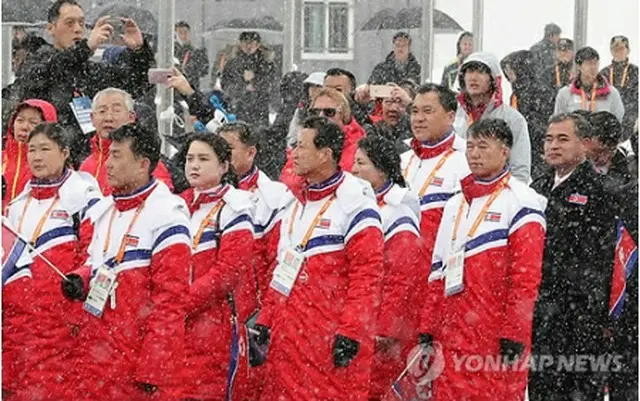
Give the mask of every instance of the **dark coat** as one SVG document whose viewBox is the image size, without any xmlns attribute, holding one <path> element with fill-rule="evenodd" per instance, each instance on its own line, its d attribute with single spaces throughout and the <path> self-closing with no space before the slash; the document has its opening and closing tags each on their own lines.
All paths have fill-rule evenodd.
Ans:
<svg viewBox="0 0 640 401">
<path fill-rule="evenodd" d="M 58 112 L 59 121 L 75 138 L 72 148 L 72 160 L 77 163 L 89 151 L 88 144 L 89 136 L 83 135 L 69 104 L 76 95 L 83 95 L 92 98 L 99 91 L 109 87 L 115 87 L 125 90 L 135 98 L 144 94 L 149 88 L 147 72 L 154 64 L 154 55 L 146 40 L 140 50 L 134 52 L 128 49 L 120 54 L 113 64 L 89 61 L 93 53 L 87 44 L 87 40 L 82 40 L 72 47 L 64 50 L 58 50 L 48 46 L 39 47 L 38 51 L 27 57 L 22 67 L 21 73 L 14 85 L 11 97 L 20 101 L 31 98 L 46 100 L 54 105 Z"/>
<path fill-rule="evenodd" d="M 532 46 L 529 50 L 533 53 L 535 69 L 536 76 L 540 77 L 545 70 L 549 67 L 553 66 L 555 61 L 557 45 L 549 39 L 545 38 L 540 41 Z"/>
<path fill-rule="evenodd" d="M 624 62 L 613 62 L 599 73 L 605 76 L 612 85 L 617 88 L 620 93 L 625 109 L 625 114 L 622 122 L 623 130 L 623 140 L 628 139 L 634 128 L 635 123 L 638 116 L 638 104 L 639 106 L 638 93 L 639 71 L 637 65 L 630 63 L 628 60 Z M 623 87 L 622 82 L 624 71 L 628 65 L 627 75 Z"/>
<path fill-rule="evenodd" d="M 536 177 L 544 173 L 543 146 L 549 117 L 553 114 L 554 109 L 556 92 L 547 86 L 540 83 L 535 74 L 535 62 L 532 52 L 526 51 L 517 51 L 506 56 L 501 62 L 503 69 L 508 65 L 512 68 L 516 75 L 516 81 L 511 83 L 513 91 L 511 105 L 521 113 L 527 122 L 531 146 L 532 177 Z"/>
<path fill-rule="evenodd" d="M 554 365 L 558 363 L 558 355 L 602 355 L 606 354 L 604 330 L 611 326 L 608 311 L 616 237 L 616 226 L 617 204 L 613 196 L 604 189 L 602 177 L 597 174 L 588 161 L 579 165 L 569 178 L 552 191 L 555 172 L 551 172 L 534 181 L 531 187 L 548 199 L 546 214 L 547 227 L 541 284 L 534 314 L 532 355 L 555 355 Z M 569 394 L 579 385 L 586 399 L 595 399 L 594 394 L 599 397 L 602 390 L 601 374 L 591 375 L 587 372 L 579 377 L 567 375 L 565 369 L 555 369 L 556 365 L 530 373 L 529 396 L 531 400 L 553 399 L 556 394 Z M 567 380 L 579 380 L 579 383 L 568 384 Z"/>
<path fill-rule="evenodd" d="M 200 88 L 200 78 L 206 75 L 209 70 L 209 61 L 206 48 L 195 49 L 191 44 L 181 44 L 176 42 L 174 48 L 174 54 L 180 64 L 180 68 L 187 79 L 193 88 L 198 89 Z"/>
<path fill-rule="evenodd" d="M 368 80 L 368 84 L 375 84 L 382 85 L 393 82 L 399 85 L 401 84 L 403 80 L 410 79 L 417 83 L 421 83 L 420 79 L 421 67 L 415 57 L 410 52 L 405 70 L 400 70 L 396 67 L 396 63 L 394 53 L 392 52 L 388 54 L 384 61 L 375 66 Z"/>
<path fill-rule="evenodd" d="M 556 63 L 553 65 L 545 68 L 540 78 L 540 82 L 551 90 L 553 90 L 555 94 L 563 87 L 569 85 L 572 81 L 572 77 L 573 63 Z"/>
<path fill-rule="evenodd" d="M 241 52 L 226 64 L 223 71 L 221 82 L 222 88 L 230 99 L 231 111 L 235 113 L 238 119 L 257 125 L 269 125 L 269 106 L 271 86 L 274 81 L 274 64 L 266 57 L 261 49 L 250 55 Z M 249 83 L 244 81 L 244 71 L 251 71 L 255 74 L 252 83 L 256 91 L 248 91 L 247 87 Z"/>
</svg>

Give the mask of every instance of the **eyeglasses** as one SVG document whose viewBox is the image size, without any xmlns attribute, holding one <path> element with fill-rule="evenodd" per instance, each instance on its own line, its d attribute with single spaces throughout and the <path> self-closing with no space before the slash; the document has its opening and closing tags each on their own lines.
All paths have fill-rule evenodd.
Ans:
<svg viewBox="0 0 640 401">
<path fill-rule="evenodd" d="M 310 115 L 314 116 L 318 116 L 322 114 L 324 116 L 328 118 L 332 118 L 333 117 L 337 114 L 338 110 L 339 109 L 331 108 L 310 108 L 309 111 Z"/>
</svg>

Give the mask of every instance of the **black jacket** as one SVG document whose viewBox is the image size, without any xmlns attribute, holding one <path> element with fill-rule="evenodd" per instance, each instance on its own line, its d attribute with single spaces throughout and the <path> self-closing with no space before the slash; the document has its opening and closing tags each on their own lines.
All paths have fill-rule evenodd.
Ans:
<svg viewBox="0 0 640 401">
<path fill-rule="evenodd" d="M 545 68 L 540 79 L 541 83 L 557 93 L 561 88 L 570 84 L 571 82 L 571 75 L 573 67 L 573 63 L 557 63 L 553 65 Z"/>
<path fill-rule="evenodd" d="M 225 66 L 221 80 L 222 88 L 230 99 L 231 111 L 235 113 L 238 119 L 257 125 L 268 125 L 270 92 L 274 78 L 274 64 L 265 57 L 261 49 L 251 55 L 240 52 L 238 56 L 229 61 Z M 244 75 L 245 71 L 251 71 L 255 74 L 251 82 L 256 91 L 247 91 L 248 82 L 245 82 Z"/>
<path fill-rule="evenodd" d="M 542 157 L 544 140 L 549 118 L 554 111 L 556 92 L 548 86 L 542 84 L 535 75 L 533 54 L 529 51 L 524 50 L 511 53 L 500 62 L 503 69 L 508 65 L 512 68 L 516 76 L 515 82 L 511 82 L 513 91 L 510 103 L 520 112 L 527 122 L 531 145 L 532 177 L 538 177 L 544 170 L 545 164 Z"/>
<path fill-rule="evenodd" d="M 400 85 L 403 80 L 410 79 L 419 85 L 420 81 L 420 77 L 421 67 L 414 56 L 410 52 L 405 70 L 400 70 L 396 67 L 396 63 L 394 54 L 392 51 L 385 59 L 385 60 L 375 66 L 368 80 L 368 84 L 374 84 L 383 85 L 392 82 Z"/>
<path fill-rule="evenodd" d="M 533 53 L 535 70 L 536 76 L 540 77 L 545 70 L 549 67 L 553 66 L 555 61 L 557 45 L 549 39 L 545 38 L 540 41 L 532 46 L 529 50 Z"/>
<path fill-rule="evenodd" d="M 618 213 L 617 203 L 614 197 L 604 189 L 602 177 L 597 174 L 589 162 L 585 161 L 577 167 L 568 179 L 552 190 L 555 172 L 551 172 L 534 181 L 530 186 L 549 200 L 545 211 L 547 226 L 542 275 L 534 316 L 533 353 L 544 354 L 556 354 L 565 350 L 580 350 L 585 354 L 601 354 L 604 343 L 603 329 L 609 327 L 608 306 L 616 240 L 616 217 Z"/>
<path fill-rule="evenodd" d="M 76 138 L 72 151 L 74 157 L 81 159 L 84 153 L 88 151 L 88 138 L 83 135 L 69 105 L 76 93 L 92 98 L 99 91 L 109 87 L 115 87 L 125 90 L 135 98 L 144 94 L 150 88 L 146 71 L 154 65 L 154 55 L 146 40 L 139 51 L 125 50 L 113 64 L 89 61 L 93 54 L 85 39 L 70 48 L 63 50 L 57 50 L 49 46 L 43 46 L 36 52 L 27 57 L 22 67 L 21 74 L 15 84 L 11 96 L 13 100 L 20 101 L 30 98 L 36 98 L 48 101 L 57 108 L 59 122 L 69 130 Z"/>
<path fill-rule="evenodd" d="M 612 85 L 617 88 L 620 93 L 625 109 L 625 113 L 622 124 L 623 126 L 623 139 L 626 140 L 633 131 L 636 120 L 638 117 L 638 107 L 639 103 L 638 94 L 639 71 L 637 65 L 630 63 L 628 60 L 624 62 L 613 62 L 599 73 L 605 76 Z M 625 69 L 628 65 L 628 68 L 624 83 L 622 82 Z"/>
<path fill-rule="evenodd" d="M 200 78 L 206 75 L 209 70 L 209 61 L 206 48 L 195 49 L 191 44 L 186 44 L 182 45 L 176 42 L 174 48 L 174 54 L 180 64 L 180 68 L 187 79 L 193 88 L 198 89 L 200 88 Z"/>
</svg>

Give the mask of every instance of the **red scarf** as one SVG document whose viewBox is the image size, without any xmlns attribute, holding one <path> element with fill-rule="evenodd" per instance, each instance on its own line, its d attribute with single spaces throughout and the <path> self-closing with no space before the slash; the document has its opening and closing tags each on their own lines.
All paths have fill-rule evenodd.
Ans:
<svg viewBox="0 0 640 401">
<path fill-rule="evenodd" d="M 452 147 L 455 139 L 455 135 L 452 130 L 438 141 L 434 142 L 424 141 L 420 141 L 414 137 L 411 142 L 411 146 L 415 154 L 421 159 L 429 159 L 437 156 L 443 153 Z"/>
<path fill-rule="evenodd" d="M 485 196 L 493 193 L 500 184 L 503 178 L 509 175 L 509 171 L 506 167 L 496 177 L 486 180 L 477 178 L 472 174 L 465 177 L 461 182 L 462 191 L 468 204 L 471 204 L 473 199 Z"/>
<path fill-rule="evenodd" d="M 130 193 L 126 194 L 117 194 L 115 188 L 112 195 L 115 203 L 116 208 L 121 212 L 129 210 L 137 207 L 145 201 L 157 186 L 155 179 L 151 179 L 149 182 L 142 187 Z"/>
</svg>

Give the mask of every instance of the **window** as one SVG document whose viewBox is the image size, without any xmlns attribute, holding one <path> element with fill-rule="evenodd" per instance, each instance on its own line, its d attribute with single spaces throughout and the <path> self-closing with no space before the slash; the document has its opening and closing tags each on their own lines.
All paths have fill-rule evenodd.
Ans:
<svg viewBox="0 0 640 401">
<path fill-rule="evenodd" d="M 302 10 L 302 59 L 353 59 L 353 29 L 354 21 L 352 0 L 304 0 Z"/>
</svg>

